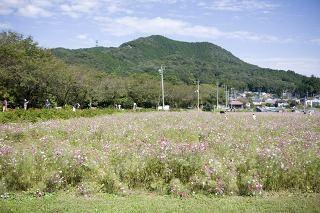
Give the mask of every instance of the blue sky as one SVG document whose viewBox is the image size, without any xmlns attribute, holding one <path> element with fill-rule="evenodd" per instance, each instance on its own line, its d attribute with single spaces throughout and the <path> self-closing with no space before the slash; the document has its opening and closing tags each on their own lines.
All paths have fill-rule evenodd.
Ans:
<svg viewBox="0 0 320 213">
<path fill-rule="evenodd" d="M 50 0 L 0 0 L 0 29 L 16 31 L 25 35 L 30 35 L 43 47 L 53 47 L 82 48 L 95 46 L 95 41 L 98 40 L 100 46 L 117 46 L 124 42 L 143 36 L 158 34 L 166 36 L 173 39 L 187 41 L 207 41 L 218 45 L 230 51 L 236 56 L 250 63 L 269 68 L 291 70 L 308 76 L 313 75 L 320 77 L 320 0 L 280 0 L 276 1 L 268 0 L 130 0 Z"/>
</svg>

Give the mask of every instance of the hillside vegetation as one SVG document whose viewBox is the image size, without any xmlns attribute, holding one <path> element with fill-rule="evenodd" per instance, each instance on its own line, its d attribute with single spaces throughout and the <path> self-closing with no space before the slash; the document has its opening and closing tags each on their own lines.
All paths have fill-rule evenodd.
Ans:
<svg viewBox="0 0 320 213">
<path fill-rule="evenodd" d="M 238 89 L 244 89 L 268 91 L 278 93 L 284 90 L 295 92 L 302 94 L 308 90 L 312 93 L 320 90 L 320 86 L 312 82 L 316 80 L 318 83 L 320 79 L 310 78 L 297 74 L 292 71 L 283 71 L 261 68 L 257 66 L 249 64 L 241 60 L 226 50 L 216 45 L 206 42 L 201 42 L 191 43 L 172 40 L 162 36 L 154 35 L 125 43 L 116 48 L 96 47 L 92 48 L 71 50 L 59 48 L 53 50 L 54 54 L 65 61 L 70 64 L 80 64 L 95 68 L 95 69 L 118 75 L 124 75 L 140 73 L 146 73 L 152 76 L 158 75 L 157 71 L 162 63 L 166 66 L 166 80 L 176 83 L 182 83 L 191 84 L 198 79 L 203 83 L 209 84 L 218 81 Z"/>
</svg>

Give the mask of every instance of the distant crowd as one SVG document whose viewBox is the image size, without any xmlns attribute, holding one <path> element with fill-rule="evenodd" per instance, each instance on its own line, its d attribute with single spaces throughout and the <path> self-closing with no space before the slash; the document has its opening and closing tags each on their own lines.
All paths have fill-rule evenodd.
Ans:
<svg viewBox="0 0 320 213">
<path fill-rule="evenodd" d="M 6 99 L 4 99 L 2 103 L 3 107 L 3 112 L 9 111 L 8 110 L 8 100 Z M 49 100 L 47 99 L 46 99 L 44 104 L 44 108 L 47 109 L 51 108 L 51 104 Z M 27 110 L 28 108 L 29 101 L 26 99 L 24 99 L 23 106 L 24 110 Z M 81 105 L 79 103 L 75 103 L 72 108 L 73 111 L 75 111 L 80 108 Z M 121 110 L 122 108 L 121 104 L 116 104 L 114 105 L 115 109 Z M 135 103 L 133 103 L 133 110 L 136 110 L 137 108 L 137 104 Z M 95 110 L 95 107 L 91 107 L 91 101 L 89 104 L 89 108 L 94 108 Z M 57 107 L 55 108 L 59 109 L 62 107 Z"/>
<path fill-rule="evenodd" d="M 6 99 L 4 99 L 2 103 L 3 108 L 3 112 L 9 111 L 8 110 L 8 100 Z M 44 104 L 44 108 L 47 109 L 51 108 L 51 104 L 49 100 L 47 99 L 46 99 Z M 24 99 L 23 106 L 24 110 L 27 110 L 28 108 L 29 101 L 26 99 Z M 76 111 L 76 109 L 80 108 L 80 104 L 78 103 L 77 103 L 73 105 L 73 111 Z M 55 107 L 58 108 L 62 108 L 60 107 Z"/>
</svg>

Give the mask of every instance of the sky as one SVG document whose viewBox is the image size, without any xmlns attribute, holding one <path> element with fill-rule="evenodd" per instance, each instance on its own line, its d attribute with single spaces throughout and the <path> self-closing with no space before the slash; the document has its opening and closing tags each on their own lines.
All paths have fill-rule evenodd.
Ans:
<svg viewBox="0 0 320 213">
<path fill-rule="evenodd" d="M 38 42 L 41 47 L 49 48 L 62 47 L 75 49 L 80 48 L 86 48 L 95 46 L 97 40 L 99 46 L 115 47 L 125 42 L 138 38 L 157 34 L 165 36 L 175 40 L 188 41 L 192 42 L 205 41 L 216 44 L 231 52 L 239 58 L 245 61 L 262 67 L 285 70 L 291 70 L 308 76 L 313 75 L 320 77 L 320 0 L 0 0 L 0 31 L 7 30 L 15 31 L 27 36 L 32 36 Z"/>
</svg>

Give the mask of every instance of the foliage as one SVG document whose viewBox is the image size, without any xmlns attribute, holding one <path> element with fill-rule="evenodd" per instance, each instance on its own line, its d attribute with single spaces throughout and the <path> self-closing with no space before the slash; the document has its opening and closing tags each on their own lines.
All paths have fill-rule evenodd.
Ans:
<svg viewBox="0 0 320 213">
<path fill-rule="evenodd" d="M 51 104 L 57 103 L 59 106 L 66 104 L 72 104 L 76 102 L 82 102 L 90 92 L 88 87 L 89 77 L 96 74 L 86 71 L 89 69 L 79 69 L 78 67 L 68 66 L 60 60 L 53 56 L 49 50 L 45 49 L 39 48 L 37 43 L 33 41 L 31 37 L 26 37 L 14 32 L 2 32 L 0 35 L 0 96 L 9 100 L 9 107 L 13 108 L 21 106 L 25 98 L 29 101 L 29 107 L 43 107 L 46 99 L 50 99 Z"/>
</svg>

